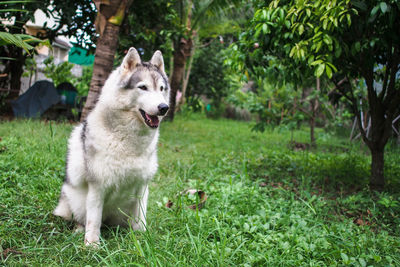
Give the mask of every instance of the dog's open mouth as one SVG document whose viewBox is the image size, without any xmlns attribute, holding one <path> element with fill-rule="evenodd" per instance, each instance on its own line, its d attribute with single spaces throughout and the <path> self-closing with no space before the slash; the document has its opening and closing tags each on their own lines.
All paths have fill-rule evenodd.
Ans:
<svg viewBox="0 0 400 267">
<path fill-rule="evenodd" d="M 159 125 L 159 120 L 157 115 L 150 115 L 146 113 L 146 112 L 141 109 L 139 109 L 140 112 L 145 122 L 149 127 L 153 128 L 157 128 Z"/>
</svg>

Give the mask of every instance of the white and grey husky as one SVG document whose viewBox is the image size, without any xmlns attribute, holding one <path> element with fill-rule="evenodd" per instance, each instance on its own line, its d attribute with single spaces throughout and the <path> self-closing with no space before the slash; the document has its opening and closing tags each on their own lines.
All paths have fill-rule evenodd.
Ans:
<svg viewBox="0 0 400 267">
<path fill-rule="evenodd" d="M 61 190 L 61 194 L 58 205 L 54 211 L 55 215 L 60 216 L 67 220 L 75 220 L 81 227 L 85 226 L 85 245 L 96 245 L 99 241 L 101 224 L 130 226 L 135 230 L 146 230 L 146 215 L 148 195 L 148 183 L 157 171 L 157 145 L 159 133 L 158 127 L 161 120 L 168 111 L 169 89 L 168 80 L 164 70 L 164 64 L 162 55 L 160 51 L 156 51 L 149 62 L 142 62 L 136 48 L 130 48 L 120 67 L 115 70 L 106 81 L 96 105 L 85 121 L 74 129 L 69 139 L 66 168 L 66 178 Z"/>
</svg>

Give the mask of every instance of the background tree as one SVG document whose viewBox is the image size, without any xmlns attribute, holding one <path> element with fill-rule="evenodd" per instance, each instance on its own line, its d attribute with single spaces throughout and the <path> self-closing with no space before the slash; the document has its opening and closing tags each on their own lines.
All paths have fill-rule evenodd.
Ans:
<svg viewBox="0 0 400 267">
<path fill-rule="evenodd" d="M 119 31 L 125 17 L 125 13 L 129 8 L 132 3 L 132 0 L 111 0 L 106 3 L 103 1 L 99 0 L 95 1 L 97 9 L 96 27 L 99 34 L 100 35 L 96 43 L 95 59 L 93 69 L 93 73 L 88 97 L 81 115 L 81 120 L 85 120 L 90 111 L 93 109 L 98 99 L 98 97 L 105 82 L 113 68 L 114 58 L 118 45 L 118 39 Z"/>
<path fill-rule="evenodd" d="M 66 1 L 60 0 L 54 0 L 51 6 L 48 6 L 48 12 L 52 15 L 57 27 L 53 29 L 48 29 L 48 36 L 62 35 L 74 38 L 75 45 L 81 46 L 93 51 L 94 51 L 98 35 L 96 33 L 96 29 L 93 22 L 95 21 L 97 13 L 95 3 L 91 0 Z"/>
<path fill-rule="evenodd" d="M 195 40 L 204 25 L 209 22 L 211 17 L 215 17 L 222 14 L 222 12 L 229 10 L 237 5 L 241 4 L 241 1 L 218 0 L 198 1 L 186 0 L 176 1 L 175 8 L 178 15 L 173 23 L 175 26 L 175 31 L 173 35 L 171 35 L 173 44 L 173 67 L 170 82 L 171 86 L 170 101 L 170 108 L 168 115 L 171 121 L 173 120 L 175 111 L 177 91 L 181 88 L 184 78 L 187 79 L 184 74 L 188 58 L 190 58 L 193 54 L 193 49 L 195 45 Z"/>
<path fill-rule="evenodd" d="M 49 17 L 53 18 L 56 23 L 53 28 L 49 28 L 47 24 L 43 25 L 43 30 L 38 33 L 37 38 L 42 39 L 48 39 L 50 44 L 57 35 L 76 36 L 77 43 L 83 43 L 88 36 L 94 37 L 89 23 L 95 14 L 93 5 L 90 0 L 70 1 L 66 2 L 61 0 L 51 1 L 45 1 L 9 1 L 1 2 L 3 12 L 0 12 L 0 18 L 13 22 L 12 24 L 0 24 L 0 31 L 15 35 L 25 36 L 25 30 L 24 25 L 30 20 L 34 22 L 34 14 L 36 10 L 41 10 Z M 29 54 L 21 47 L 13 45 L 5 45 L 3 42 L 0 51 L 0 56 L 5 67 L 2 73 L 9 77 L 1 82 L 3 87 L 8 86 L 13 89 L 12 94 L 8 96 L 10 99 L 17 97 L 21 84 L 21 78 L 26 58 Z"/>
<path fill-rule="evenodd" d="M 224 59 L 224 52 L 228 44 L 224 43 L 224 39 L 229 39 L 218 35 L 216 38 L 205 38 L 203 44 L 197 43 L 196 51 L 192 58 L 191 70 L 188 68 L 185 75 L 184 82 L 182 86 L 184 91 L 186 84 L 187 88 L 184 97 L 183 95 L 179 104 L 178 102 L 179 107 L 183 107 L 183 105 L 188 105 L 190 110 L 195 111 L 206 110 L 207 116 L 220 117 L 224 115 L 225 107 L 223 99 L 227 96 L 230 89 L 225 67 L 223 63 Z M 204 97 L 206 97 L 208 106 L 204 106 Z M 187 80 L 188 76 L 190 70 L 190 79 Z"/>
<path fill-rule="evenodd" d="M 133 44 L 138 51 L 143 59 L 143 60 L 150 59 L 155 50 L 161 50 L 163 54 L 165 64 L 166 72 L 170 73 L 170 66 L 172 51 L 171 40 L 171 36 L 175 30 L 172 23 L 177 15 L 173 4 L 173 0 L 154 1 L 136 0 L 127 13 L 119 35 L 119 46 L 118 46 L 115 65 L 119 65 L 125 55 L 126 52 Z"/>
<path fill-rule="evenodd" d="M 248 52 L 255 42 L 259 42 L 262 53 L 270 54 L 282 59 L 285 66 L 295 69 L 299 66 L 305 66 L 314 71 L 315 76 L 319 77 L 324 74 L 332 80 L 337 88 L 349 103 L 354 114 L 358 119 L 358 125 L 364 141 L 370 149 L 372 157 L 370 187 L 381 189 L 384 185 L 384 148 L 391 134 L 392 121 L 399 112 L 400 100 L 400 85 L 396 76 L 399 70 L 400 54 L 400 30 L 398 26 L 400 22 L 400 3 L 396 1 L 352 1 L 348 0 L 336 1 L 256 1 L 258 7 L 250 26 L 244 34 L 248 44 L 239 48 L 246 58 L 252 58 L 252 63 L 257 65 L 268 64 L 260 59 L 259 54 Z M 361 125 L 360 106 L 357 96 L 357 89 L 353 80 L 361 77 L 367 86 L 368 110 L 371 117 L 371 130 L 369 136 Z M 241 64 L 244 68 L 245 58 Z"/>
<path fill-rule="evenodd" d="M 326 114 L 330 115 L 331 106 L 326 95 L 328 90 L 326 79 L 321 79 L 314 76 L 313 71 L 301 62 L 295 65 L 286 64 L 285 58 L 279 56 L 272 56 L 266 53 L 259 47 L 259 43 L 251 41 L 249 46 L 249 38 L 253 38 L 249 34 L 243 33 L 239 39 L 231 48 L 227 53 L 225 64 L 230 68 L 232 73 L 243 73 L 241 76 L 242 82 L 238 87 L 239 92 L 235 93 L 233 97 L 230 97 L 234 104 L 239 105 L 258 115 L 259 120 L 253 129 L 263 131 L 267 124 L 286 124 L 289 128 L 298 127 L 302 121 L 307 121 L 310 128 L 310 144 L 315 147 L 316 145 L 315 129 L 319 117 Z M 248 82 L 255 81 L 255 89 L 246 96 L 241 91 L 243 86 L 243 82 Z M 249 23 L 251 28 L 253 23 Z"/>
</svg>

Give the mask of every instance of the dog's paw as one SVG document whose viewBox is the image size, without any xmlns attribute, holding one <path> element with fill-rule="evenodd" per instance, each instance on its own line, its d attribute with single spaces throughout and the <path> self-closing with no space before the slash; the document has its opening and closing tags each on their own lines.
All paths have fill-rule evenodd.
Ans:
<svg viewBox="0 0 400 267">
<path fill-rule="evenodd" d="M 95 248 L 99 248 L 100 242 L 99 236 L 94 234 L 86 233 L 84 242 L 86 246 Z"/>
<path fill-rule="evenodd" d="M 135 231 L 144 231 L 142 232 L 146 231 L 146 229 L 145 225 L 141 222 L 130 222 L 131 229 Z"/>
<path fill-rule="evenodd" d="M 75 228 L 74 233 L 83 233 L 85 231 L 85 227 L 81 224 L 77 223 Z"/>
</svg>

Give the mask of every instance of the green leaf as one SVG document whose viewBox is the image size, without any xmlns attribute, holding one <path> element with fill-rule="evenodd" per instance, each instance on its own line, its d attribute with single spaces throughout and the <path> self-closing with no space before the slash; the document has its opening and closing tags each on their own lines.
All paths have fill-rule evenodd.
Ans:
<svg viewBox="0 0 400 267">
<path fill-rule="evenodd" d="M 346 14 L 347 22 L 348 22 L 348 26 L 352 25 L 351 24 L 351 15 L 350 14 Z"/>
<path fill-rule="evenodd" d="M 34 41 L 36 38 L 23 34 L 11 34 L 7 32 L 0 32 L 0 45 L 14 45 L 18 47 L 22 48 L 27 52 L 29 53 L 29 50 L 33 49 L 33 47 L 27 43 Z M 28 39 L 29 36 L 32 39 Z"/>
<path fill-rule="evenodd" d="M 326 30 L 327 28 L 328 19 L 325 19 L 323 22 L 323 29 Z"/>
<path fill-rule="evenodd" d="M 314 73 L 316 75 L 314 76 L 320 77 L 323 73 L 325 69 L 325 64 L 319 64 Z"/>
<path fill-rule="evenodd" d="M 305 53 L 303 49 L 301 49 L 300 52 L 301 58 L 304 58 L 305 57 Z"/>
<path fill-rule="evenodd" d="M 386 13 L 386 12 L 388 8 L 387 4 L 385 2 L 381 2 L 380 5 L 380 6 L 382 13 Z"/>
<path fill-rule="evenodd" d="M 281 9 L 279 9 L 280 19 L 281 20 L 283 21 L 284 19 L 284 11 L 281 7 Z"/>
<path fill-rule="evenodd" d="M 304 27 L 301 23 L 298 28 L 299 32 L 299 36 L 300 34 L 301 36 L 304 31 Z"/>
<path fill-rule="evenodd" d="M 262 14 L 264 21 L 267 17 L 267 11 L 266 10 L 262 10 Z"/>
<path fill-rule="evenodd" d="M 349 259 L 347 255 L 345 253 L 341 253 L 341 257 L 346 265 L 347 262 L 348 264 Z"/>
<path fill-rule="evenodd" d="M 326 62 L 326 65 L 330 67 L 334 72 L 337 72 L 337 68 L 331 63 L 330 62 Z"/>
<path fill-rule="evenodd" d="M 313 66 L 318 65 L 322 63 L 323 63 L 323 61 L 319 59 L 320 60 L 317 60 L 311 63 L 310 65 Z"/>
<path fill-rule="evenodd" d="M 263 24 L 262 27 L 262 29 L 265 35 L 266 34 L 268 33 L 268 28 L 267 24 Z"/>
<path fill-rule="evenodd" d="M 371 12 L 371 16 L 374 16 L 377 12 L 379 8 L 379 5 L 378 5 L 374 7 Z"/>
<path fill-rule="evenodd" d="M 335 57 L 337 57 L 338 58 L 341 54 L 342 50 L 340 46 L 338 46 L 335 51 Z"/>
<path fill-rule="evenodd" d="M 325 67 L 327 76 L 330 78 L 332 78 L 332 70 L 327 64 Z"/>
<path fill-rule="evenodd" d="M 309 56 L 308 60 L 308 64 L 311 65 L 312 64 L 314 60 L 314 56 L 312 55 L 310 56 Z"/>
<path fill-rule="evenodd" d="M 362 258 L 359 258 L 360 265 L 363 267 L 365 267 L 367 265 L 366 261 Z"/>
<path fill-rule="evenodd" d="M 360 52 L 360 48 L 361 48 L 360 42 L 356 42 L 355 44 L 355 48 L 356 52 Z"/>
<path fill-rule="evenodd" d="M 293 46 L 290 52 L 289 57 L 292 57 L 296 51 L 296 46 Z"/>
</svg>

